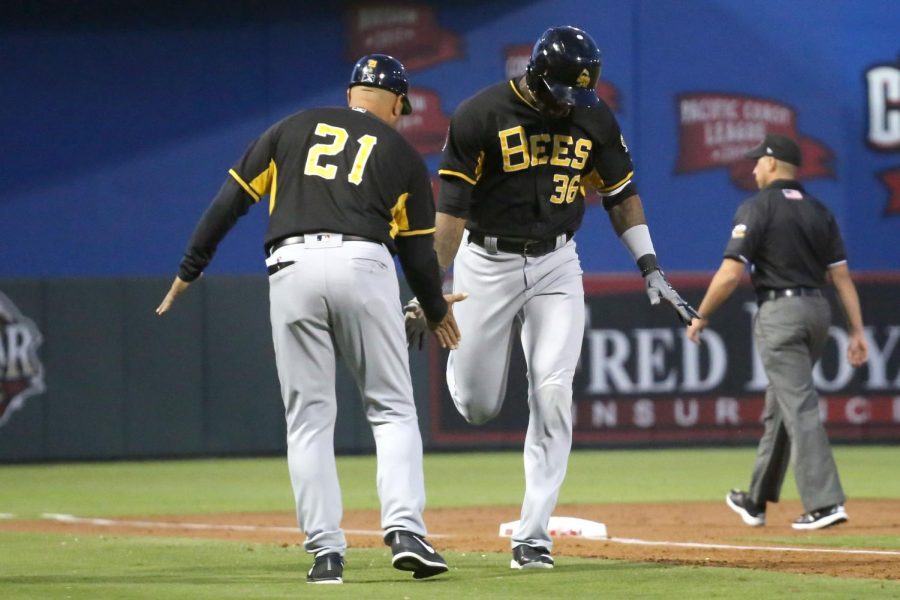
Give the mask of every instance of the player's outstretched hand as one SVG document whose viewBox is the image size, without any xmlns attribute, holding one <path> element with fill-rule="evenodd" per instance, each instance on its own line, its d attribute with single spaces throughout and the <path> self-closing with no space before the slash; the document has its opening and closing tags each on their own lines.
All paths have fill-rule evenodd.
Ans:
<svg viewBox="0 0 900 600">
<path fill-rule="evenodd" d="M 678 294 L 667 280 L 661 270 L 657 269 L 645 275 L 644 277 L 647 287 L 647 292 L 651 305 L 658 305 L 662 299 L 669 303 L 674 309 L 682 323 L 687 326 L 691 325 L 692 321 L 701 318 L 697 311 Z"/>
<path fill-rule="evenodd" d="M 443 349 L 457 349 L 461 339 L 461 335 L 453 313 L 453 304 L 464 300 L 468 297 L 468 293 L 455 293 L 453 294 L 445 294 L 444 298 L 448 305 L 448 310 L 443 319 L 439 322 L 428 321 L 428 326 L 437 339 Z"/>
<path fill-rule="evenodd" d="M 425 336 L 429 330 L 428 324 L 423 311 L 417 299 L 414 296 L 403 308 L 405 319 L 405 328 L 408 345 L 409 348 L 415 348 L 422 350 L 424 343 Z"/>
<path fill-rule="evenodd" d="M 176 276 L 167 294 L 155 311 L 157 315 L 162 315 L 169 311 L 176 298 L 187 289 L 190 283 L 183 280 Z"/>
</svg>

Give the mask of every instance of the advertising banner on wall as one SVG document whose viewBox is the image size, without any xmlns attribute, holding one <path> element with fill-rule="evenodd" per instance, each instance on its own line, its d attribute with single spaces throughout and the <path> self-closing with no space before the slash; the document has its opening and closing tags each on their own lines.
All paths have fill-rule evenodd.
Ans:
<svg viewBox="0 0 900 600">
<path fill-rule="evenodd" d="M 42 335 L 32 320 L 23 315 L 16 305 L 4 294 L 0 291 L 0 429 L 11 418 L 14 412 L 23 407 L 26 398 L 44 392 L 43 366 L 38 355 L 37 351 L 42 342 Z"/>
<path fill-rule="evenodd" d="M 669 310 L 649 307 L 640 277 L 592 276 L 585 279 L 587 323 L 579 367 L 574 381 L 572 410 L 575 446 L 643 446 L 685 444 L 740 444 L 756 442 L 762 432 L 761 418 L 767 381 L 750 332 L 757 307 L 751 288 L 746 284 L 719 309 L 704 333 L 704 343 L 698 346 L 689 341 Z M 846 361 L 847 336 L 841 312 L 833 297 L 833 322 L 824 356 L 813 372 L 820 398 L 819 413 L 833 441 L 855 442 L 900 441 L 900 318 L 893 300 L 900 296 L 900 277 L 867 275 L 856 278 L 863 306 L 870 356 L 866 366 L 854 370 Z M 431 441 L 436 447 L 460 447 L 518 445 L 523 441 L 528 421 L 527 384 L 521 348 L 514 348 L 504 408 L 495 419 L 481 426 L 470 425 L 457 413 L 445 384 L 446 356 L 432 348 Z M 671 277 L 674 286 L 697 305 L 707 286 L 709 276 Z"/>
</svg>

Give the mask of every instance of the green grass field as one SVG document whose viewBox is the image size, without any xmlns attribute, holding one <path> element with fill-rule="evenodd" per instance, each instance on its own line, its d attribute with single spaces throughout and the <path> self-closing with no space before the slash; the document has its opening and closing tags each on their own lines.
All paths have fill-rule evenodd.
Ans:
<svg viewBox="0 0 900 600">
<path fill-rule="evenodd" d="M 415 581 L 389 567 L 389 550 L 349 549 L 344 586 L 309 586 L 303 582 L 310 560 L 299 547 L 229 541 L 99 535 L 84 536 L 0 532 L 0 598 L 421 598 L 754 598 L 900 598 L 900 582 L 788 574 L 755 570 L 623 562 L 569 557 L 553 571 L 537 573 L 512 572 L 508 567 L 509 554 L 445 553 L 452 572 L 435 580 Z M 36 518 L 46 512 L 106 517 L 233 512 L 292 511 L 292 498 L 284 459 L 264 459 L 0 466 L 0 512 L 19 519 Z M 573 454 L 560 503 L 648 502 L 718 500 L 727 488 L 746 484 L 753 458 L 752 448 L 648 451 L 581 451 Z M 522 494 L 521 454 L 508 453 L 432 454 L 425 456 L 429 507 L 492 505 L 517 506 Z M 899 447 L 837 447 L 835 452 L 848 495 L 854 498 L 900 498 Z M 346 457 L 338 460 L 346 509 L 376 508 L 374 457 Z M 830 537 L 828 544 L 889 549 L 900 547 L 898 539 L 856 536 Z M 790 473 L 784 497 L 797 498 Z"/>
</svg>

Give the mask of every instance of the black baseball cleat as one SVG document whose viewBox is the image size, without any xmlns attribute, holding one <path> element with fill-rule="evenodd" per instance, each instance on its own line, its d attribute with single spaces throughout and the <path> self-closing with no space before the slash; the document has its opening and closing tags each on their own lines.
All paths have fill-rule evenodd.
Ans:
<svg viewBox="0 0 900 600">
<path fill-rule="evenodd" d="M 751 500 L 746 492 L 734 489 L 726 495 L 726 502 L 729 507 L 741 517 L 744 523 L 750 526 L 756 527 L 765 525 L 765 506 L 760 506 Z"/>
<path fill-rule="evenodd" d="M 447 572 L 449 568 L 446 562 L 423 537 L 405 530 L 396 530 L 387 534 L 384 539 L 386 545 L 390 545 L 393 555 L 392 564 L 395 569 L 406 571 L 412 571 L 415 579 L 427 578 Z"/>
<path fill-rule="evenodd" d="M 552 569 L 554 566 L 554 561 L 549 551 L 543 547 L 534 547 L 524 544 L 522 544 L 514 547 L 512 551 L 513 557 L 510 563 L 511 569 Z"/>
<path fill-rule="evenodd" d="M 792 524 L 792 528 L 798 530 L 813 530 L 825 528 L 845 522 L 849 519 L 843 504 L 837 504 L 831 506 L 811 511 L 794 520 Z"/>
<path fill-rule="evenodd" d="M 342 584 L 343 564 L 343 559 L 341 555 L 337 553 L 329 553 L 316 556 L 314 564 L 307 574 L 307 583 L 318 584 Z"/>
</svg>

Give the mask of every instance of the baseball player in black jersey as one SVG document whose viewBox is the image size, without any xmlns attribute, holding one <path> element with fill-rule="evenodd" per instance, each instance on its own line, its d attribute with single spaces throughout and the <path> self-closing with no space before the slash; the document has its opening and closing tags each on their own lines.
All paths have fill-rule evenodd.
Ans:
<svg viewBox="0 0 900 600">
<path fill-rule="evenodd" d="M 526 488 L 519 525 L 512 535 L 512 568 L 553 568 L 548 526 L 566 470 L 572 435 L 571 409 L 573 376 L 582 346 L 585 310 L 581 268 L 573 237 L 583 221 L 585 187 L 598 188 L 612 225 L 644 274 L 652 304 L 664 299 L 673 306 L 684 323 L 690 323 L 694 310 L 673 290 L 660 271 L 633 177 L 632 161 L 617 121 L 608 106 L 596 96 L 595 88 L 601 69 L 600 51 L 585 31 L 572 27 L 557 27 L 547 30 L 536 43 L 524 77 L 493 85 L 463 102 L 452 117 L 439 174 L 442 179 L 438 203 L 436 247 L 442 270 L 454 263 L 454 289 L 468 289 L 471 297 L 455 311 L 465 344 L 450 353 L 446 378 L 455 406 L 468 422 L 481 425 L 497 415 L 505 398 L 509 356 L 516 339 L 521 339 L 527 365 L 530 415 L 524 450 Z"/>
<path fill-rule="evenodd" d="M 850 275 L 840 231 L 830 209 L 809 194 L 796 179 L 796 169 L 801 163 L 801 151 L 793 139 L 772 133 L 745 156 L 757 160 L 753 173 L 760 192 L 739 206 L 724 257 L 699 308 L 702 318 L 694 321 L 687 334 L 697 344 L 711 314 L 727 299 L 738 285 L 745 265 L 749 264 L 759 306 L 754 322 L 754 336 L 769 382 L 765 398 L 764 433 L 759 444 L 749 491 L 733 490 L 726 495 L 726 503 L 750 526 L 764 526 L 766 502 L 777 502 L 789 462 L 793 459 L 796 483 L 806 512 L 791 524 L 794 529 L 805 530 L 819 529 L 846 521 L 845 498 L 826 433 L 819 416 L 819 398 L 813 383 L 812 370 L 823 350 L 831 321 L 830 305 L 821 290 L 828 278 L 835 286 L 849 326 L 847 360 L 855 368 L 866 362 L 868 353 L 858 295 Z"/>
<path fill-rule="evenodd" d="M 334 387 L 336 354 L 341 356 L 356 379 L 376 443 L 378 491 L 385 542 L 392 547 L 393 566 L 423 579 L 449 570 L 444 560 L 425 540 L 426 531 L 422 516 L 425 502 L 421 441 L 410 378 L 403 320 L 392 253 L 398 253 L 409 284 L 421 301 L 430 328 L 444 347 L 455 348 L 460 338 L 451 308 L 464 294 L 442 296 L 438 265 L 433 247 L 434 208 L 429 177 L 423 160 L 394 128 L 402 114 L 410 113 L 406 72 L 399 60 L 375 53 L 359 60 L 353 69 L 347 95 L 349 108 L 320 108 L 300 112 L 277 122 L 257 139 L 235 165 L 194 231 L 174 282 L 156 313 L 162 315 L 207 265 L 219 243 L 241 215 L 267 195 L 270 219 L 265 241 L 270 290 L 270 313 L 276 360 L 286 416 L 288 460 L 299 525 L 306 535 L 304 546 L 316 559 L 306 578 L 311 583 L 341 583 L 346 540 L 341 528 L 342 506 L 333 447 L 337 401 Z"/>
</svg>

